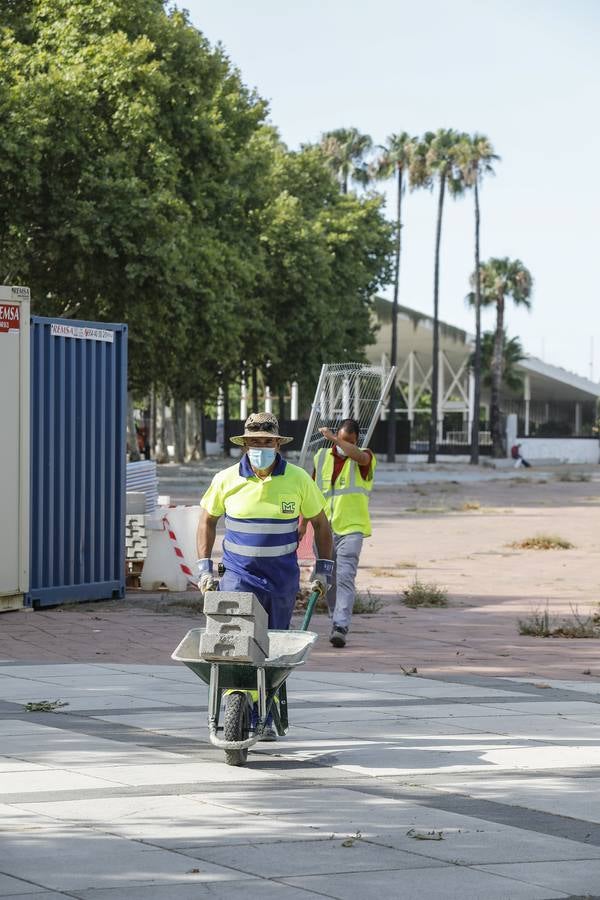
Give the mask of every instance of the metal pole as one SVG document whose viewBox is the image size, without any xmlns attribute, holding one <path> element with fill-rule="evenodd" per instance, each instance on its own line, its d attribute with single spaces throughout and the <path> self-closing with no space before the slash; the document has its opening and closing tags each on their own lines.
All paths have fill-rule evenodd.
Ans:
<svg viewBox="0 0 600 900">
<path fill-rule="evenodd" d="M 369 427 L 365 435 L 364 442 L 364 446 L 367 447 L 372 435 L 376 424 L 379 418 L 380 413 L 396 374 L 397 368 L 396 366 L 392 366 L 389 372 L 374 414 Z"/>
<path fill-rule="evenodd" d="M 299 464 L 302 468 L 305 464 L 309 444 L 317 419 L 322 394 L 327 371 L 327 365 L 323 363 L 314 399 L 311 406 L 311 410 L 307 426 L 299 459 Z"/>
</svg>

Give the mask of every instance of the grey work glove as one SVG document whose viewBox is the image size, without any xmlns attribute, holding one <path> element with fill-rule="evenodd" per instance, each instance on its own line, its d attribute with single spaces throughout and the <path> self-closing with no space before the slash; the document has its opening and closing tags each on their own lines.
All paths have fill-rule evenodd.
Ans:
<svg viewBox="0 0 600 900">
<path fill-rule="evenodd" d="M 330 586 L 333 574 L 334 563 L 333 560 L 323 559 L 317 559 L 315 563 L 315 567 L 309 589 L 311 593 L 318 592 L 321 597 L 325 597 Z"/>
<path fill-rule="evenodd" d="M 198 588 L 203 596 L 206 592 L 218 590 L 219 583 L 213 572 L 213 563 L 211 559 L 201 559 L 197 561 L 199 576 L 197 584 Z"/>
</svg>

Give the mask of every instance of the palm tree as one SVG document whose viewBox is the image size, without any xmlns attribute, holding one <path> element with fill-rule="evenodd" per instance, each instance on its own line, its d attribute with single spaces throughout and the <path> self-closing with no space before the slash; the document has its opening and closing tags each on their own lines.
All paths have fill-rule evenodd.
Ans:
<svg viewBox="0 0 600 900">
<path fill-rule="evenodd" d="M 519 337 L 508 338 L 505 332 L 502 353 L 503 361 L 502 384 L 511 391 L 516 393 L 522 391 L 524 382 L 524 374 L 517 369 L 517 364 L 526 358 Z M 481 378 L 483 384 L 489 388 L 492 383 L 492 363 L 495 338 L 495 332 L 489 331 L 482 334 L 480 352 Z M 475 351 L 471 354 L 470 361 L 471 368 L 475 366 Z"/>
<path fill-rule="evenodd" d="M 405 132 L 388 137 L 386 145 L 379 147 L 380 153 L 372 167 L 373 175 L 377 180 L 387 180 L 393 176 L 396 180 L 397 190 L 395 267 L 394 272 L 394 289 L 392 311 L 392 331 L 390 361 L 392 367 L 397 366 L 397 330 L 401 245 L 402 217 L 402 198 L 405 190 L 406 176 L 410 166 L 412 153 L 416 140 Z M 391 386 L 389 402 L 390 413 L 388 423 L 387 462 L 394 462 L 396 451 L 396 379 Z"/>
<path fill-rule="evenodd" d="M 452 129 L 440 129 L 434 133 L 428 131 L 413 150 L 410 169 L 411 184 L 415 187 L 425 187 L 432 190 L 435 184 L 439 185 L 435 249 L 434 282 L 433 351 L 432 355 L 431 414 L 429 434 L 428 463 L 436 463 L 437 432 L 437 421 L 439 402 L 439 281 L 441 234 L 444 203 L 446 188 L 453 197 L 459 195 L 463 189 L 462 176 L 458 162 L 458 148 L 464 136 Z"/>
<path fill-rule="evenodd" d="M 488 138 L 476 133 L 471 136 L 465 135 L 458 148 L 458 160 L 465 188 L 474 188 L 475 224 L 475 267 L 473 281 L 475 300 L 475 350 L 472 366 L 474 374 L 473 418 L 471 436 L 471 448 L 470 463 L 476 465 L 479 461 L 479 415 L 481 391 L 481 370 L 482 366 L 481 347 L 481 290 L 479 274 L 480 270 L 480 221 L 479 188 L 483 175 L 494 174 L 493 163 L 499 160 Z"/>
<path fill-rule="evenodd" d="M 503 438 L 500 417 L 500 394 L 504 365 L 503 349 L 505 345 L 504 323 L 506 299 L 511 297 L 515 306 L 531 307 L 531 295 L 533 287 L 533 280 L 529 271 L 519 259 L 513 260 L 506 258 L 491 258 L 480 266 L 481 305 L 485 306 L 496 305 L 496 322 L 491 363 L 491 389 L 490 422 L 492 441 L 492 453 L 495 458 L 503 457 Z M 475 296 L 473 291 L 469 296 L 469 301 L 475 303 Z"/>
<path fill-rule="evenodd" d="M 348 193 L 349 182 L 353 181 L 363 186 L 369 182 L 369 170 L 365 158 L 372 148 L 373 144 L 371 137 L 361 133 L 355 128 L 337 129 L 323 134 L 320 143 L 322 149 L 334 174 L 339 181 L 341 189 L 344 194 Z"/>
</svg>

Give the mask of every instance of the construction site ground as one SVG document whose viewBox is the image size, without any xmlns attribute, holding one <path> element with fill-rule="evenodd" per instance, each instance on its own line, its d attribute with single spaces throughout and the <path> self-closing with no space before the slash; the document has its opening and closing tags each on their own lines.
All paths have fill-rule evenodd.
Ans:
<svg viewBox="0 0 600 900">
<path fill-rule="evenodd" d="M 207 740 L 207 687 L 169 656 L 188 629 L 203 624 L 197 594 L 130 593 L 127 599 L 2 614 L 0 629 L 0 897 L 93 900 L 220 898 L 355 899 L 373 895 L 434 900 L 537 900 L 600 896 L 600 644 L 598 638 L 534 637 L 519 634 L 519 623 L 537 613 L 554 626 L 562 619 L 592 627 L 600 599 L 600 474 L 598 467 L 548 466 L 530 471 L 465 467 L 388 467 L 383 464 L 372 499 L 374 534 L 365 543 L 358 580 L 361 607 L 376 611 L 355 616 L 347 648 L 335 651 L 328 643 L 328 617 L 318 613 L 312 623 L 320 637 L 304 670 L 289 678 L 291 733 L 276 744 L 258 744 L 245 768 L 229 768 Z M 176 502 L 196 502 L 218 464 L 162 468 L 160 489 Z M 447 607 L 409 609 L 402 600 L 416 580 L 446 589 Z M 512 545 L 541 533 L 556 535 L 574 545 L 564 550 L 522 550 Z M 53 711 L 26 707 L 44 700 L 57 703 Z"/>
</svg>

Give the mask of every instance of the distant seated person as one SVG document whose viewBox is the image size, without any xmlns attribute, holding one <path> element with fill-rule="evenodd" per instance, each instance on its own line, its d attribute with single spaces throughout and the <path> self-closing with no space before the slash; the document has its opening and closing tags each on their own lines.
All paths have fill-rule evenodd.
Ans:
<svg viewBox="0 0 600 900">
<path fill-rule="evenodd" d="M 528 461 L 523 458 L 520 451 L 522 444 L 514 444 L 511 449 L 511 456 L 514 461 L 515 459 L 515 468 L 518 468 L 522 466 L 526 467 L 530 467 L 531 465 Z"/>
</svg>

